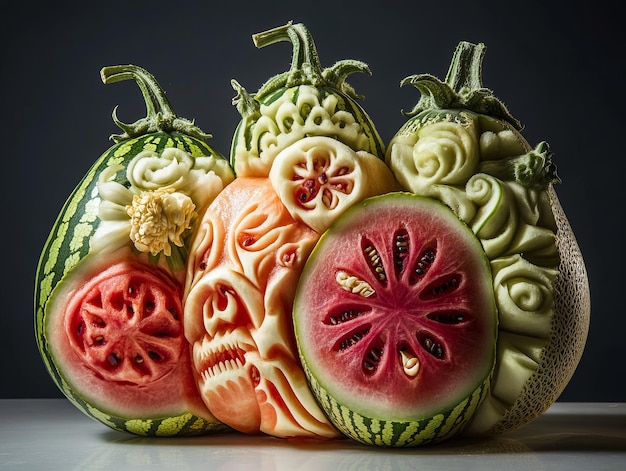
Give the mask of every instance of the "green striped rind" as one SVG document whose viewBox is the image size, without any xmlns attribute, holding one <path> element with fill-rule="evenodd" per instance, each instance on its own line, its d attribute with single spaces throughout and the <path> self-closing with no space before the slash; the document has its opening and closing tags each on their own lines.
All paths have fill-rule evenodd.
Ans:
<svg viewBox="0 0 626 471">
<path fill-rule="evenodd" d="M 467 424 L 482 401 L 486 397 L 489 386 L 489 379 L 485 380 L 471 395 L 450 410 L 444 411 L 430 418 L 420 419 L 409 421 L 398 421 L 366 417 L 338 402 L 323 388 L 311 373 L 305 361 L 302 359 L 303 368 L 311 389 L 320 406 L 334 426 L 345 435 L 363 444 L 385 447 L 405 447 L 422 446 L 437 443 L 451 438 L 460 433 Z"/>
<path fill-rule="evenodd" d="M 189 413 L 184 413 L 175 417 L 153 418 L 125 418 L 109 415 L 90 405 L 75 394 L 70 388 L 65 385 L 64 393 L 70 401 L 80 410 L 93 419 L 117 431 L 143 436 L 191 436 L 230 431 L 229 427 L 217 421 L 209 421 Z"/>
<path fill-rule="evenodd" d="M 125 165 L 139 153 L 146 150 L 160 153 L 167 148 L 179 148 L 195 157 L 212 156 L 223 159 L 224 157 L 202 141 L 177 132 L 167 133 L 159 132 L 125 140 L 109 148 L 94 164 L 69 196 L 54 224 L 40 256 L 35 279 L 34 302 L 36 339 L 42 359 L 48 372 L 61 391 L 71 402 L 88 415 L 118 430 L 131 432 L 143 430 L 146 435 L 166 435 L 168 430 L 176 430 L 175 424 L 179 424 L 180 434 L 196 434 L 219 429 L 223 426 L 189 414 L 177 417 L 160 419 L 139 419 L 133 420 L 111 417 L 103 413 L 81 400 L 65 380 L 51 357 L 45 332 L 46 314 L 46 306 L 54 290 L 67 275 L 74 270 L 89 252 L 89 240 L 99 225 L 98 208 L 100 201 L 97 188 L 98 177 L 102 170 L 112 165 Z M 125 175 L 119 174 L 116 179 L 121 183 L 125 183 Z"/>
<path fill-rule="evenodd" d="M 74 403 L 89 416 L 117 431 L 143 436 L 161 436 L 165 437 L 174 436 L 193 436 L 228 431 L 232 430 L 220 422 L 214 421 L 209 421 L 189 413 L 185 413 L 181 415 L 173 417 L 144 419 L 139 418 L 131 419 L 112 416 L 107 415 L 83 402 L 79 400 L 73 400 Z"/>
</svg>

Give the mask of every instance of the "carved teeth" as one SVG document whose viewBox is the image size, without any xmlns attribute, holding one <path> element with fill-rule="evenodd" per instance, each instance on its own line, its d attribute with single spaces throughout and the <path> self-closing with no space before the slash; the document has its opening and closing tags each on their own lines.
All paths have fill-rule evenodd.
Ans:
<svg viewBox="0 0 626 471">
<path fill-rule="evenodd" d="M 238 346 L 237 342 L 229 341 L 222 341 L 218 345 L 214 345 L 216 341 L 211 341 L 205 338 L 200 347 L 195 349 L 195 362 L 196 370 L 199 371 L 204 381 L 207 381 L 213 377 L 228 371 L 233 371 L 244 367 L 245 361 L 245 350 Z"/>
<path fill-rule="evenodd" d="M 211 366 L 207 366 L 201 373 L 202 378 L 206 381 L 213 377 L 226 372 L 235 370 L 239 369 L 243 367 L 243 362 L 238 358 L 221 361 Z"/>
</svg>

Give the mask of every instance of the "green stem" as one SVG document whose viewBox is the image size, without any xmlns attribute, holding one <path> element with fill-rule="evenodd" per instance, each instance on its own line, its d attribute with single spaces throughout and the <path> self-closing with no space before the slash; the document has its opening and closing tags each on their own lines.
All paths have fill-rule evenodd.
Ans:
<svg viewBox="0 0 626 471">
<path fill-rule="evenodd" d="M 469 92 L 483 88 L 482 83 L 482 63 L 485 52 L 485 46 L 481 43 L 477 44 L 461 41 L 458 45 L 454 53 L 445 81 L 453 90 L 460 94 L 462 90 Z"/>
<path fill-rule="evenodd" d="M 100 73 L 103 83 L 108 84 L 132 79 L 136 82 L 140 89 L 146 105 L 146 117 L 129 124 L 121 122 L 117 117 L 117 106 L 113 112 L 113 119 L 117 126 L 123 130 L 124 134 L 110 136 L 116 143 L 127 139 L 154 132 L 170 132 L 177 131 L 199 139 L 205 139 L 211 137 L 200 130 L 193 122 L 177 116 L 164 92 L 152 74 L 138 66 L 129 64 L 125 65 L 108 66 L 101 69 Z"/>
<path fill-rule="evenodd" d="M 438 109 L 466 109 L 477 113 L 484 114 L 507 121 L 518 131 L 522 128 L 521 123 L 512 116 L 504 104 L 488 89 L 482 86 L 482 64 L 485 52 L 484 44 L 474 44 L 463 41 L 457 45 L 444 82 L 429 74 L 412 75 L 401 81 L 401 86 L 408 84 L 415 86 L 421 93 L 420 99 L 413 110 L 404 114 L 411 117 L 427 110 Z"/>
<path fill-rule="evenodd" d="M 363 95 L 358 95 L 350 85 L 345 81 L 350 74 L 358 72 L 372 75 L 368 65 L 360 61 L 354 60 L 342 60 L 337 62 L 331 67 L 327 68 L 322 71 L 322 76 L 326 82 L 331 84 L 340 90 L 354 98 L 359 99 L 363 98 Z"/>
<path fill-rule="evenodd" d="M 147 118 L 153 118 L 159 113 L 165 116 L 176 116 L 168 100 L 153 75 L 143 68 L 130 64 L 128 65 L 107 66 L 101 69 L 101 76 L 103 83 L 107 84 L 119 82 L 131 79 L 135 80 L 141 91 L 146 104 L 147 114 Z"/>
<path fill-rule="evenodd" d="M 259 48 L 282 41 L 290 41 L 293 47 L 292 58 L 290 69 L 269 79 L 259 90 L 255 95 L 258 98 L 284 87 L 291 87 L 306 84 L 316 86 L 321 85 L 324 81 L 322 69 L 316 47 L 311 34 L 303 24 L 294 24 L 290 22 L 285 25 L 252 35 L 253 43 Z"/>
<path fill-rule="evenodd" d="M 252 35 L 253 42 L 258 48 L 284 41 L 291 42 L 293 47 L 291 64 L 289 70 L 271 77 L 263 84 L 255 94 L 248 94 L 242 86 L 234 80 L 230 81 L 238 96 L 233 98 L 233 102 L 242 117 L 253 117 L 258 115 L 263 98 L 272 94 L 283 88 L 296 87 L 302 85 L 309 85 L 315 87 L 328 86 L 336 89 L 353 98 L 361 98 L 346 81 L 346 77 L 355 72 L 363 72 L 369 75 L 370 71 L 366 63 L 354 60 L 347 60 L 339 61 L 332 67 L 323 70 L 313 38 L 307 28 L 302 23 L 294 24 L 290 20 L 287 24 Z"/>
<path fill-rule="evenodd" d="M 294 24 L 290 21 L 285 25 L 274 28 L 263 32 L 257 33 L 252 36 L 253 41 L 256 47 L 261 48 L 282 41 L 291 41 L 293 48 L 291 66 L 289 71 L 291 75 L 297 74 L 306 68 L 310 68 L 313 75 L 321 76 L 322 70 L 316 47 L 312 36 L 306 27 L 302 23 Z"/>
</svg>

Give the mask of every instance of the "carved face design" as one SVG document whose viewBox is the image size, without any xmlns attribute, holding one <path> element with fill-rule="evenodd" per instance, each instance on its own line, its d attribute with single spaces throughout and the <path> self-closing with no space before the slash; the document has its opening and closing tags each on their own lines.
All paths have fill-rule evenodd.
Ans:
<svg viewBox="0 0 626 471">
<path fill-rule="evenodd" d="M 276 436 L 336 436 L 337 432 L 331 427 L 310 393 L 298 359 L 291 321 L 291 311 L 296 284 L 306 258 L 317 240 L 318 235 L 302 223 L 294 221 L 278 198 L 267 178 L 238 178 L 223 191 L 204 214 L 190 251 L 184 309 L 185 335 L 193 347 L 193 361 L 201 394 L 206 405 L 218 419 L 235 429 L 249 433 L 261 431 Z"/>
</svg>

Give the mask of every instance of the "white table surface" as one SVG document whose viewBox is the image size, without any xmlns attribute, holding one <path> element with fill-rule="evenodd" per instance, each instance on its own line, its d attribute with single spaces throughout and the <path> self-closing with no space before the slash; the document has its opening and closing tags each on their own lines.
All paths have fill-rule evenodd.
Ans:
<svg viewBox="0 0 626 471">
<path fill-rule="evenodd" d="M 117 432 L 89 418 L 64 399 L 1 399 L 0 404 L 0 471 L 62 470 L 67 471 L 134 470 L 138 469 L 194 471 L 280 470 L 333 471 L 405 470 L 410 471 L 485 470 L 569 470 L 626 470 L 626 403 L 556 403 L 540 418 L 520 430 L 490 439 L 456 439 L 434 446 L 405 449 L 387 449 L 362 445 L 347 439 L 328 442 L 278 439 L 270 437 L 227 434 L 180 438 L 146 438 Z"/>
</svg>

